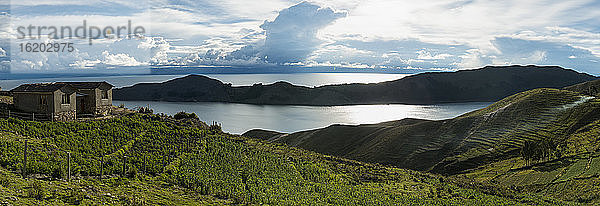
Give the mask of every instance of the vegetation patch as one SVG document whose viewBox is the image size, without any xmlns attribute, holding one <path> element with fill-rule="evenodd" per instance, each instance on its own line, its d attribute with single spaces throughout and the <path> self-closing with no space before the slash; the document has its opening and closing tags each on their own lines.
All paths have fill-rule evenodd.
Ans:
<svg viewBox="0 0 600 206">
<path fill-rule="evenodd" d="M 33 122 L 14 119 L 0 120 L 0 147 L 1 153 L 0 184 L 3 191 L 0 195 L 0 201 L 26 205 L 39 204 L 122 204 L 145 205 L 253 204 L 364 205 L 502 205 L 545 204 L 558 203 L 554 200 L 541 197 L 531 200 L 516 192 L 509 196 L 500 196 L 488 193 L 476 188 L 463 187 L 441 176 L 359 162 L 320 154 L 279 144 L 268 143 L 260 140 L 225 134 L 209 127 L 193 127 L 184 122 L 158 115 L 135 114 L 112 119 L 80 122 Z M 25 140 L 27 140 L 27 162 L 23 162 L 24 158 Z M 21 178 L 24 168 L 27 179 Z"/>
</svg>

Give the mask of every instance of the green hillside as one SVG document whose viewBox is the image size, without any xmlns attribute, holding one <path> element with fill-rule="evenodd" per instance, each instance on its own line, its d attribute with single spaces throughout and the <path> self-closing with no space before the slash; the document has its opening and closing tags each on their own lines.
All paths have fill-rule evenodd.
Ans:
<svg viewBox="0 0 600 206">
<path fill-rule="evenodd" d="M 599 82 L 592 82 L 561 89 L 537 89 L 513 95 L 483 109 L 472 112 L 453 119 L 438 121 L 408 119 L 376 124 L 352 126 L 344 125 L 334 125 L 321 129 L 288 134 L 273 135 L 268 140 L 332 155 L 340 156 L 361 161 L 377 163 L 448 175 L 454 177 L 467 180 L 465 184 L 476 183 L 486 185 L 494 190 L 508 189 L 570 201 L 593 204 L 600 204 L 600 137 L 600 100 L 587 91 Z M 257 130 L 248 134 L 261 134 Z"/>
<path fill-rule="evenodd" d="M 568 115 L 562 117 L 561 122 L 571 122 L 573 126 L 561 134 L 553 137 L 560 140 L 561 144 L 552 152 L 561 154 L 548 158 L 544 158 L 527 163 L 523 158 L 511 158 L 484 165 L 474 169 L 465 171 L 455 177 L 472 179 L 482 183 L 516 188 L 523 192 L 542 194 L 546 196 L 559 198 L 568 201 L 574 201 L 596 205 L 600 204 L 600 155 L 600 121 L 598 114 L 599 101 L 593 100 L 580 106 Z M 594 81 L 566 88 L 583 94 L 594 95 L 598 96 L 598 81 Z"/>
<path fill-rule="evenodd" d="M 564 146 L 559 144 L 579 129 L 595 121 L 600 119 L 600 102 L 592 97 L 571 91 L 554 89 L 536 89 L 511 96 L 488 107 L 453 119 L 438 121 L 417 120 L 411 119 L 376 124 L 355 126 L 333 125 L 326 128 L 276 136 L 270 140 L 327 154 L 341 156 L 352 159 L 445 174 L 454 174 L 498 160 L 520 156 L 521 147 L 526 143 L 547 140 L 556 144 L 555 147 Z"/>
<path fill-rule="evenodd" d="M 484 165 L 475 169 L 465 171 L 464 173 L 457 175 L 457 177 L 473 179 L 479 182 L 507 187 L 515 187 L 527 192 L 536 193 L 569 201 L 574 201 L 593 204 L 595 205 L 600 204 L 600 171 L 600 121 L 596 121 L 580 128 L 575 132 L 564 139 L 564 148 L 561 148 L 561 156 L 557 156 L 547 159 L 538 160 L 531 163 L 527 163 L 521 158 L 511 158 Z"/>
<path fill-rule="evenodd" d="M 178 121 L 166 116 L 135 114 L 113 119 L 82 122 L 34 122 L 0 118 L 0 204 L 31 205 L 98 204 L 153 205 L 246 204 L 331 205 L 476 205 L 560 204 L 552 199 L 518 192 L 512 190 L 497 194 L 476 185 L 461 185 L 460 181 L 435 175 L 365 163 L 324 155 L 282 145 L 222 133 L 217 126 L 208 126 L 189 120 Z M 28 145 L 26 168 L 27 180 L 21 177 L 23 167 L 25 139 Z M 69 152 L 71 159 L 71 182 L 67 181 Z"/>
<path fill-rule="evenodd" d="M 564 88 L 567 90 L 573 91 L 592 96 L 600 96 L 600 80 L 594 80 L 596 81 L 592 81 L 586 82 L 571 86 Z"/>
</svg>

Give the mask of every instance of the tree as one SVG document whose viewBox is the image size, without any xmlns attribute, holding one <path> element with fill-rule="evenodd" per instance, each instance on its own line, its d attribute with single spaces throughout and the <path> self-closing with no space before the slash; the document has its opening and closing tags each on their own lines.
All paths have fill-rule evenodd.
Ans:
<svg viewBox="0 0 600 206">
<path fill-rule="evenodd" d="M 544 138 L 546 139 L 532 140 L 528 140 L 524 142 L 521 148 L 520 153 L 521 157 L 525 160 L 527 165 L 531 165 L 533 161 L 539 162 L 540 161 L 550 161 L 554 157 L 560 158 L 562 155 L 561 148 L 557 142 L 550 138 Z"/>
</svg>

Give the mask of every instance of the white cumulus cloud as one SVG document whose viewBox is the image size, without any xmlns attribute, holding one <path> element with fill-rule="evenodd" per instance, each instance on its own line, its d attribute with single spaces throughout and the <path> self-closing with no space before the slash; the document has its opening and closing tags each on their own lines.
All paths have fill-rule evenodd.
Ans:
<svg viewBox="0 0 600 206">
<path fill-rule="evenodd" d="M 343 12 L 337 12 L 329 8 L 325 8 L 306 2 L 304 2 L 279 12 L 279 16 L 273 21 L 267 21 L 260 27 L 266 31 L 266 38 L 264 47 L 262 54 L 271 62 L 283 63 L 292 62 L 297 62 L 303 60 L 323 42 L 317 38 L 317 32 L 322 28 L 330 24 L 334 21 L 347 15 Z"/>
</svg>

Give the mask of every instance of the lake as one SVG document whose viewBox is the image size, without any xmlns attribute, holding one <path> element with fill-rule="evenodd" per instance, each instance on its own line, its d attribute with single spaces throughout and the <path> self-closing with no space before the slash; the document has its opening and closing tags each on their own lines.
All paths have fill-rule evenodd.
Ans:
<svg viewBox="0 0 600 206">
<path fill-rule="evenodd" d="M 157 113 L 163 113 L 171 115 L 181 111 L 197 113 L 201 120 L 209 123 L 213 121 L 221 123 L 224 131 L 236 134 L 240 134 L 251 129 L 257 128 L 285 132 L 294 132 L 324 127 L 334 124 L 366 124 L 397 120 L 405 118 L 417 118 L 435 120 L 447 119 L 459 116 L 465 113 L 486 107 L 491 104 L 486 102 L 472 103 L 462 103 L 431 105 L 402 105 L 398 104 L 382 105 L 325 106 L 295 106 L 261 105 L 223 103 L 165 102 L 137 101 L 114 101 L 114 105 L 122 104 L 129 108 L 144 106 L 149 106 Z"/>
<path fill-rule="evenodd" d="M 491 103 L 473 103 L 426 105 L 374 105 L 332 106 L 328 107 L 318 106 L 269 106 L 239 104 L 215 103 L 163 102 L 132 102 L 114 101 L 114 105 L 124 104 L 128 108 L 150 105 L 157 113 L 174 114 L 181 111 L 194 112 L 204 121 L 209 122 L 216 121 L 222 124 L 224 131 L 232 133 L 239 134 L 251 129 L 259 128 L 284 132 L 293 132 L 324 127 L 334 124 L 365 124 L 396 120 L 407 118 L 418 118 L 436 120 L 452 118 L 468 112 L 488 106 Z M 207 76 L 238 86 L 249 85 L 260 82 L 266 84 L 281 81 L 286 81 L 296 85 L 315 86 L 330 84 L 359 83 L 372 83 L 395 80 L 408 76 L 404 74 L 343 73 L 299 73 L 295 74 L 211 74 Z M 184 76 L 185 75 L 137 75 L 129 76 L 87 77 L 0 80 L 0 87 L 9 90 L 21 84 L 28 83 L 67 81 L 106 81 L 118 87 L 130 86 L 140 82 L 149 83 L 161 82 Z"/>
</svg>

